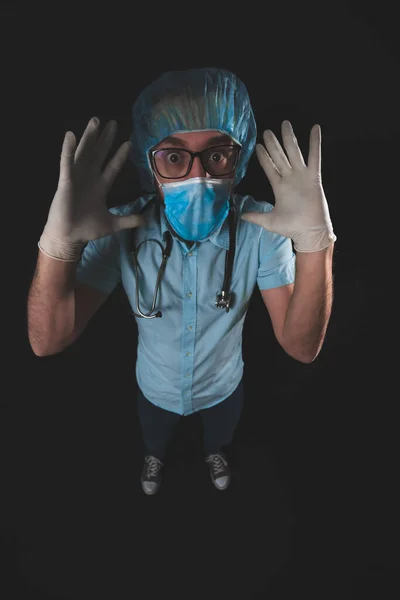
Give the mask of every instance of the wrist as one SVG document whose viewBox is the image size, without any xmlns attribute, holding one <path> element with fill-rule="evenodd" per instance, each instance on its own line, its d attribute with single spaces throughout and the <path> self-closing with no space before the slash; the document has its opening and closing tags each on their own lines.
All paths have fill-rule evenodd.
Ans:
<svg viewBox="0 0 400 600">
<path fill-rule="evenodd" d="M 83 243 L 75 243 L 62 241 L 55 238 L 43 231 L 37 245 L 41 251 L 48 256 L 54 259 L 67 262 L 78 262 L 85 244 Z"/>
<path fill-rule="evenodd" d="M 299 235 L 293 236 L 294 249 L 298 252 L 317 252 L 325 249 L 336 241 L 337 237 L 334 233 L 332 229 L 315 229 Z"/>
</svg>

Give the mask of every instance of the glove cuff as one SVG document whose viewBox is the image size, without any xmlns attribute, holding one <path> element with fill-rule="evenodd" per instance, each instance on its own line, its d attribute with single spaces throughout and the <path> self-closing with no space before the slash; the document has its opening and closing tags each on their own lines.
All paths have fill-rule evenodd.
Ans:
<svg viewBox="0 0 400 600">
<path fill-rule="evenodd" d="M 38 246 L 41 251 L 48 256 L 54 259 L 66 262 L 78 262 L 85 244 L 79 243 L 70 243 L 61 241 L 53 238 L 43 231 L 41 236 L 38 242 Z"/>
<path fill-rule="evenodd" d="M 316 252 L 325 249 L 337 240 L 337 236 L 334 234 L 333 230 L 318 230 L 309 232 L 301 237 L 294 240 L 294 249 L 298 252 Z"/>
</svg>

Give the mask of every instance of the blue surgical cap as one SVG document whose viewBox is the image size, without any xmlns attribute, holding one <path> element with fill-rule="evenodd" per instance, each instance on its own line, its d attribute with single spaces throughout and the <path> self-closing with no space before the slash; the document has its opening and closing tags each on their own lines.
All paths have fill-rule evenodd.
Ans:
<svg viewBox="0 0 400 600">
<path fill-rule="evenodd" d="M 195 68 L 186 70 L 166 72 L 146 87 L 139 95 L 132 109 L 133 131 L 130 140 L 132 144 L 130 159 L 138 170 L 141 186 L 148 192 L 155 192 L 155 182 L 148 152 L 166 137 L 175 133 L 215 130 L 228 135 L 242 147 L 240 157 L 235 173 L 235 186 L 239 183 L 245 175 L 249 160 L 255 147 L 257 133 L 255 119 L 246 87 L 236 75 L 224 69 L 212 68 Z"/>
</svg>

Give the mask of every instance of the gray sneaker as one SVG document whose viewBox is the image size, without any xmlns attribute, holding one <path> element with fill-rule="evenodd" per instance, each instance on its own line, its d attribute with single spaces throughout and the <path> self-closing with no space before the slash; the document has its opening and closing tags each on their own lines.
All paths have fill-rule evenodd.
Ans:
<svg viewBox="0 0 400 600">
<path fill-rule="evenodd" d="M 220 452 L 216 454 L 211 454 L 206 457 L 206 461 L 209 465 L 210 476 L 215 487 L 219 490 L 225 490 L 228 486 L 231 480 L 231 474 L 225 453 Z"/>
<path fill-rule="evenodd" d="M 161 482 L 161 471 L 163 464 L 160 460 L 153 456 L 149 455 L 144 458 L 144 464 L 141 479 L 142 488 L 145 494 L 150 495 L 155 494 L 158 490 L 160 486 Z"/>
</svg>

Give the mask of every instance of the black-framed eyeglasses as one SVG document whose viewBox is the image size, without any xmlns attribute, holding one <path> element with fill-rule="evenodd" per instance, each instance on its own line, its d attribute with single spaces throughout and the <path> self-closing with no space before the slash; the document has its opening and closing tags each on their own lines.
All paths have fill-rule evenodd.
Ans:
<svg viewBox="0 0 400 600">
<path fill-rule="evenodd" d="M 151 151 L 152 164 L 159 175 L 165 179 L 178 179 L 186 177 L 190 172 L 193 164 L 194 158 L 199 156 L 204 170 L 210 175 L 215 177 L 228 175 L 234 171 L 238 163 L 241 147 L 241 145 L 220 145 L 207 148 L 203 151 L 197 152 L 179 148 L 166 148 Z"/>
</svg>

